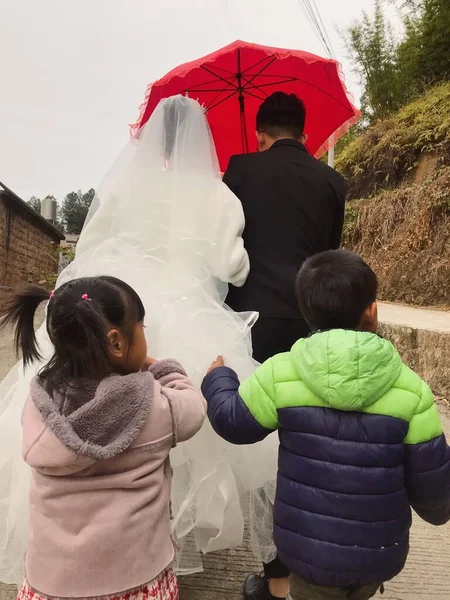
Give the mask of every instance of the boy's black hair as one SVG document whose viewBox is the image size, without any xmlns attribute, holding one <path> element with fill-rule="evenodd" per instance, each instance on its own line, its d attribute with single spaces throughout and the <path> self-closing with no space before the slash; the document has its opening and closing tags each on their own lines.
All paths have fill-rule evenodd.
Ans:
<svg viewBox="0 0 450 600">
<path fill-rule="evenodd" d="M 299 140 L 303 134 L 305 125 L 306 115 L 306 110 L 303 101 L 294 94 L 288 94 L 279 91 L 272 94 L 260 105 L 256 119 L 256 129 L 260 132 L 264 132 L 272 138 L 280 138 L 284 136 L 294 139 Z"/>
<path fill-rule="evenodd" d="M 296 290 L 301 312 L 312 330 L 347 329 L 357 329 L 364 311 L 372 303 L 376 301 L 378 284 L 376 275 L 360 256 L 350 251 L 341 249 L 328 251 L 316 255 L 306 260 L 297 276 Z"/>
<path fill-rule="evenodd" d="M 84 379 L 102 379 L 112 372 L 109 356 L 109 345 L 107 334 L 111 327 L 118 327 L 131 345 L 135 325 L 144 320 L 145 310 L 139 295 L 128 285 L 117 278 L 106 276 L 77 278 L 65 284 L 52 293 L 48 306 L 47 319 L 47 330 L 54 347 L 54 352 L 52 357 L 39 373 L 40 377 L 45 378 L 52 388 L 56 388 Z M 17 293 L 3 312 L 6 318 L 2 326 L 10 324 L 15 327 L 15 342 L 17 352 L 21 351 L 25 366 L 40 357 L 39 349 L 34 330 L 34 318 L 36 310 L 40 303 L 49 300 L 49 293 L 46 289 L 33 285 Z"/>
</svg>

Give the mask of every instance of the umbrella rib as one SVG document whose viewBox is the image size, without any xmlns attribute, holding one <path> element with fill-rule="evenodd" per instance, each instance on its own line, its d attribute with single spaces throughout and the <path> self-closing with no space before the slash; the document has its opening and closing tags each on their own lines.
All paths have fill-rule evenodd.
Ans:
<svg viewBox="0 0 450 600">
<path fill-rule="evenodd" d="M 234 91 L 228 95 L 224 98 L 214 104 L 207 107 L 207 109 L 208 111 L 213 109 L 214 108 L 215 108 L 229 99 L 236 94 L 236 90 L 232 90 Z"/>
<path fill-rule="evenodd" d="M 220 93 L 230 91 L 230 86 L 227 87 L 229 88 L 223 88 L 221 89 L 217 88 L 203 89 L 193 88 L 185 89 L 184 92 L 186 93 L 197 92 L 201 93 L 218 92 Z M 237 90 L 233 89 L 233 93 Z"/>
<path fill-rule="evenodd" d="M 297 78 L 293 78 L 293 80 L 301 81 L 302 82 L 310 86 L 315 88 L 326 95 L 334 101 L 339 104 L 346 110 L 352 113 L 353 115 L 353 110 L 347 106 L 342 102 L 338 99 L 322 88 L 306 80 L 301 79 Z M 274 85 L 272 84 L 265 84 L 265 88 L 269 85 Z"/>
<path fill-rule="evenodd" d="M 278 81 L 271 82 L 258 85 L 254 84 L 251 84 L 250 89 L 258 89 L 268 87 L 275 85 L 279 85 L 285 83 L 290 83 L 294 81 L 302 81 L 295 78 L 288 78 Z M 243 89 L 247 89 L 246 87 Z"/>
<path fill-rule="evenodd" d="M 223 88 L 216 88 L 202 89 L 197 86 L 207 85 L 215 82 L 216 80 L 212 81 L 196 84 L 198 85 L 191 88 L 185 89 L 184 93 L 216 93 L 214 97 L 210 101 L 208 105 L 205 106 L 208 111 L 210 105 L 215 103 L 215 102 L 220 96 L 223 93 L 229 92 L 232 86 L 231 82 L 227 84 L 227 87 Z M 236 91 L 233 89 L 233 93 Z"/>
<path fill-rule="evenodd" d="M 222 93 L 229 92 L 229 87 L 228 89 L 224 89 L 219 91 L 219 93 L 215 95 L 213 99 L 210 101 L 209 105 L 206 106 L 206 110 L 209 110 L 211 106 L 212 105 L 213 105 L 220 96 Z M 233 95 L 235 93 L 234 89 L 233 91 Z M 224 100 L 225 101 L 227 98 L 224 99 Z"/>
<path fill-rule="evenodd" d="M 204 81 L 200 83 L 196 84 L 188 89 L 187 91 L 196 91 L 199 86 L 206 86 L 212 84 L 216 84 L 217 82 L 217 78 L 215 77 L 216 78 L 206 81 Z"/>
<path fill-rule="evenodd" d="M 289 79 L 290 82 L 293 79 L 299 79 L 296 77 L 284 75 L 270 74 L 261 74 L 258 76 L 265 79 L 269 78 L 273 78 L 277 77 L 278 78 L 282 78 Z"/>
<path fill-rule="evenodd" d="M 214 70 L 215 69 L 218 71 L 222 71 L 222 72 L 234 77 L 235 75 L 235 73 L 234 72 L 227 69 L 225 69 L 216 65 L 214 65 Z M 213 73 L 212 69 L 213 67 L 211 66 L 207 67 L 211 70 L 211 73 Z M 200 68 L 204 67 L 204 65 L 200 65 Z M 217 75 L 215 74 L 214 74 L 215 76 Z"/>
<path fill-rule="evenodd" d="M 334 101 L 342 106 L 346 111 L 353 113 L 352 109 L 347 106 L 342 102 L 338 99 L 322 88 L 306 80 L 293 77 L 289 79 L 287 78 L 283 80 L 257 85 L 253 84 L 250 89 L 261 89 L 266 87 L 270 87 L 276 85 L 280 85 L 284 83 L 289 83 L 295 81 L 299 81 L 308 85 L 315 88 L 321 92 L 326 95 Z M 243 88 L 247 91 L 245 87 Z"/>
<path fill-rule="evenodd" d="M 244 70 L 242 71 L 242 75 L 246 74 L 249 71 L 254 68 L 259 66 L 262 63 L 268 59 L 271 61 L 274 58 L 273 55 L 266 55 L 265 57 L 255 63 Z"/>
<path fill-rule="evenodd" d="M 238 87 L 238 86 L 229 81 L 225 78 L 213 72 L 203 65 L 201 65 L 200 68 L 204 70 L 210 74 L 211 75 L 223 81 L 228 85 L 232 85 L 237 91 Z"/>
<path fill-rule="evenodd" d="M 263 101 L 267 98 L 267 93 L 266 95 L 264 91 L 265 97 L 258 96 L 257 94 L 253 93 L 248 91 L 248 89 L 244 87 L 243 90 L 244 94 L 245 94 L 252 97 L 257 99 Z"/>
<path fill-rule="evenodd" d="M 283 83 L 288 83 L 294 81 L 301 81 L 305 83 L 314 87 L 329 97 L 334 101 L 342 106 L 346 110 L 349 112 L 353 112 L 350 108 L 330 94 L 325 90 L 307 81 L 296 78 L 292 78 L 291 80 L 286 80 L 278 82 L 274 82 L 265 84 L 258 86 L 253 85 L 251 89 L 260 89 L 264 87 L 269 87 L 275 85 L 279 85 Z M 211 110 L 224 102 L 230 98 L 236 93 L 237 89 L 235 89 L 227 96 L 218 102 L 207 107 L 207 110 Z M 251 92 L 244 86 L 243 90 L 246 94 L 254 97 L 260 100 L 264 100 L 264 98 L 259 97 Z M 220 94 L 221 93 L 227 90 L 220 90 Z"/>
<path fill-rule="evenodd" d="M 264 71 L 270 67 L 276 59 L 277 58 L 273 56 L 268 64 L 261 68 L 261 70 L 254 75 L 253 75 L 249 81 L 246 80 L 248 85 L 252 83 L 254 80 L 256 78 L 261 75 Z"/>
</svg>

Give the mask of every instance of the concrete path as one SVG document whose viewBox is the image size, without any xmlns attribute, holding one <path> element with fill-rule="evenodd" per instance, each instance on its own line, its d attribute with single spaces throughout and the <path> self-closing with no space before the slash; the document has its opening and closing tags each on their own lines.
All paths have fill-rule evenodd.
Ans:
<svg viewBox="0 0 450 600">
<path fill-rule="evenodd" d="M 450 333 L 450 312 L 431 310 L 411 307 L 399 304 L 379 303 L 379 317 L 381 322 L 388 325 L 395 325 L 420 330 L 434 331 L 444 333 Z"/>
</svg>

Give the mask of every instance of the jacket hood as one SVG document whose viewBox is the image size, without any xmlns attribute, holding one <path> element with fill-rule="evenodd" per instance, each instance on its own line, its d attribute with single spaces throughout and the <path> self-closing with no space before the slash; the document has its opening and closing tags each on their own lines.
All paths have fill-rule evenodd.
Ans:
<svg viewBox="0 0 450 600">
<path fill-rule="evenodd" d="M 46 389 L 45 381 L 36 376 L 31 383 L 31 400 L 32 409 L 23 413 L 24 447 L 33 447 L 33 466 L 63 467 L 76 459 L 77 463 L 85 464 L 114 457 L 127 449 L 137 439 L 147 420 L 153 398 L 154 382 L 153 375 L 147 371 L 124 376 L 113 375 L 101 381 L 85 381 L 77 387 L 69 387 L 65 393 Z"/>
<path fill-rule="evenodd" d="M 332 408 L 344 411 L 359 411 L 375 402 L 390 389 L 398 378 L 402 368 L 402 361 L 397 351 L 390 342 L 375 334 L 348 330 L 333 330 L 318 333 L 305 340 L 300 340 L 291 350 L 291 359 L 294 367 L 306 385 L 322 400 Z"/>
</svg>

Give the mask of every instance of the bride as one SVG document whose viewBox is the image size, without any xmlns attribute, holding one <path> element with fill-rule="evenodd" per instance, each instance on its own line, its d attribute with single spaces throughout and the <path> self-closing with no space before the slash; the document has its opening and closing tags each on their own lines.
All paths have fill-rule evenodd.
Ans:
<svg viewBox="0 0 450 600">
<path fill-rule="evenodd" d="M 241 235 L 244 227 L 244 216 L 240 202 L 222 182 L 212 137 L 203 109 L 192 99 L 176 96 L 161 102 L 148 122 L 127 145 L 104 180 L 94 200 L 78 243 L 75 260 L 59 276 L 56 287 L 79 276 L 114 275 L 129 283 L 142 298 L 147 312 L 146 333 L 149 351 L 155 357 L 174 357 L 181 361 L 191 377 L 199 385 L 212 359 L 220 353 L 243 379 L 255 369 L 251 354 L 250 331 L 257 314 L 235 314 L 224 305 L 228 284 L 243 285 L 250 268 Z M 173 529 L 181 549 L 178 570 L 182 575 L 202 570 L 201 554 L 234 547 L 242 542 L 244 529 L 243 500 L 276 479 L 277 438 L 272 436 L 259 446 L 239 448 L 230 445 L 215 435 L 208 422 L 190 443 L 173 449 L 171 460 L 174 473 L 172 495 Z M 29 381 L 41 365 L 26 368 L 19 362 L 0 385 L 0 581 L 21 584 L 26 543 L 29 470 L 21 458 L 20 414 L 27 395 Z M 267 561 L 272 550 L 270 538 L 271 516 L 262 503 L 251 510 L 256 535 L 252 536 L 255 551 Z M 44 363 L 51 351 L 51 345 L 43 325 L 37 334 Z"/>
</svg>

